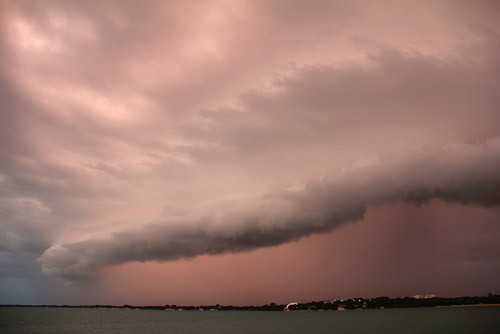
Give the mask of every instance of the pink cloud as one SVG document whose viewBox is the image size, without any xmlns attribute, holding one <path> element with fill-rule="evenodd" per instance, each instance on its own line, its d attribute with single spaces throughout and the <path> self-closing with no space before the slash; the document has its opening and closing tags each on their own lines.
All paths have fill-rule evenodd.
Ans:
<svg viewBox="0 0 500 334">
<path fill-rule="evenodd" d="M 383 262 L 390 245 L 395 249 L 413 246 L 406 254 L 437 281 L 463 275 L 455 290 L 435 283 L 445 294 L 464 290 L 472 268 L 485 275 L 495 275 L 497 253 L 479 242 L 484 237 L 488 246 L 498 235 L 480 236 L 479 228 L 495 231 L 490 222 L 497 209 L 478 209 L 473 204 L 496 205 L 496 150 L 492 146 L 499 134 L 499 5 L 493 1 L 447 1 L 431 2 L 387 1 L 382 4 L 357 1 L 263 1 L 240 2 L 114 1 L 101 2 L 5 1 L 0 3 L 0 264 L 0 277 L 21 277 L 31 283 L 34 296 L 47 286 L 55 292 L 58 279 L 39 276 L 41 265 L 48 266 L 48 257 L 57 247 L 113 240 L 113 235 L 141 234 L 151 225 L 169 228 L 171 217 L 204 213 L 213 218 L 182 227 L 189 230 L 213 220 L 218 228 L 202 230 L 226 236 L 241 227 L 249 210 L 248 198 L 300 190 L 312 180 L 338 180 L 347 174 L 365 177 L 366 184 L 381 170 L 399 165 L 386 157 L 400 157 L 411 165 L 384 171 L 400 184 L 410 185 L 416 200 L 436 198 L 470 205 L 466 208 L 437 202 L 419 209 L 400 203 L 401 197 L 372 196 L 360 206 L 369 211 L 365 219 L 362 212 L 345 220 L 362 220 L 355 225 L 343 226 L 328 236 L 306 237 L 315 231 L 316 215 L 303 220 L 304 232 L 288 238 L 286 232 L 274 234 L 276 242 L 267 243 L 265 233 L 247 249 L 255 252 L 211 258 L 201 251 L 199 260 L 161 264 L 130 264 L 104 269 L 103 282 L 86 282 L 68 289 L 75 293 L 75 301 L 98 284 L 109 284 L 105 277 L 112 277 L 123 290 L 140 278 L 133 271 L 178 271 L 176 280 L 192 282 L 206 301 L 217 296 L 203 291 L 206 286 L 219 286 L 221 277 L 203 285 L 199 279 L 188 280 L 190 270 L 200 275 L 212 265 L 222 272 L 225 265 L 258 269 L 262 258 L 271 257 L 257 276 L 248 271 L 228 273 L 259 298 L 235 297 L 236 284 L 223 299 L 256 303 L 268 292 L 279 287 L 291 266 L 304 267 L 297 282 L 319 283 L 316 291 L 301 295 L 305 299 L 330 293 L 326 277 L 334 278 L 336 263 L 345 271 L 353 267 L 358 276 L 369 275 L 363 268 Z M 418 285 L 405 259 L 393 259 L 387 266 L 387 276 L 381 276 L 366 290 L 353 273 L 344 291 L 406 293 Z M 468 258 L 453 239 L 446 239 L 440 247 L 430 236 L 451 222 L 468 229 L 457 212 L 479 222 L 474 238 L 454 231 L 454 238 L 468 245 L 469 261 L 445 267 L 446 259 Z M 328 245 L 327 239 L 344 246 L 358 239 L 370 243 L 371 219 L 380 227 L 380 251 L 372 256 L 356 251 L 341 256 L 343 247 Z M 287 213 L 305 214 L 302 205 L 264 210 L 262 231 L 272 231 L 276 220 L 288 228 Z M 122 254 L 121 261 L 98 263 L 103 256 L 86 247 L 73 256 L 85 258 L 94 269 L 134 260 L 130 254 Z M 342 195 L 309 194 L 322 204 L 320 213 L 331 207 L 341 207 Z M 421 235 L 427 247 L 417 251 L 417 220 L 433 221 Z M 277 295 L 284 299 L 301 284 L 291 281 Z M 398 267 L 407 281 L 389 288 Z M 443 157 L 426 153 L 464 150 L 469 153 Z M 331 266 L 315 245 L 335 253 Z M 489 280 L 476 277 L 477 285 L 486 289 L 497 286 Z M 301 238 L 305 240 L 264 250 L 258 248 Z M 357 180 L 354 176 L 345 181 L 346 189 L 355 189 Z M 395 224 L 407 214 L 415 224 Z M 66 268 L 52 267 L 55 274 L 69 271 L 71 260 Z M 419 186 L 427 185 L 435 192 L 427 195 Z M 227 198 L 240 199 L 219 207 Z M 384 226 L 384 214 L 394 220 Z M 430 263 L 431 254 L 444 254 Z M 291 251 L 298 263 L 285 257 Z M 225 251 L 240 250 L 236 244 Z M 423 151 L 427 161 L 417 159 Z M 266 279 L 274 283 L 263 288 Z M 149 244 L 145 238 L 138 248 Z M 401 236 L 406 244 L 394 241 Z M 483 187 L 473 187 L 478 179 Z M 389 185 L 388 190 L 403 189 Z"/>
</svg>

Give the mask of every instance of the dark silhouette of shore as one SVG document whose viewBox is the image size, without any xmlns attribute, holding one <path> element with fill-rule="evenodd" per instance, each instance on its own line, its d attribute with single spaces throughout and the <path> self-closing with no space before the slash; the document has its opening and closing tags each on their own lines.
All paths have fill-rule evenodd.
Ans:
<svg viewBox="0 0 500 334">
<path fill-rule="evenodd" d="M 434 296 L 421 296 L 390 298 L 388 297 L 364 298 L 354 298 L 343 300 L 335 300 L 315 301 L 304 303 L 279 304 L 273 303 L 257 306 L 210 305 L 188 306 L 171 305 L 151 306 L 135 306 L 126 304 L 121 306 L 111 305 L 32 305 L 6 304 L 0 305 L 0 307 L 39 307 L 62 308 L 84 308 L 107 309 L 126 309 L 149 310 L 184 311 L 194 310 L 215 311 L 283 311 L 283 310 L 296 311 L 348 310 L 371 309 L 409 308 L 428 307 L 446 307 L 469 306 L 500 306 L 500 295 L 494 295 L 490 293 L 486 296 L 471 296 L 446 298 Z"/>
</svg>

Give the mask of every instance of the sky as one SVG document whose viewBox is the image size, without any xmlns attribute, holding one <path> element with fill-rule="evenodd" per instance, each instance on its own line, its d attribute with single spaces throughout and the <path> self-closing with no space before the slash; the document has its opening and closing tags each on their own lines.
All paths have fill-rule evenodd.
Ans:
<svg viewBox="0 0 500 334">
<path fill-rule="evenodd" d="M 346 298 L 427 294 L 447 296 L 500 294 L 500 2 L 451 0 L 421 1 L 304 1 L 131 1 L 17 1 L 0 0 L 0 304 L 29 304 L 256 305 Z"/>
</svg>

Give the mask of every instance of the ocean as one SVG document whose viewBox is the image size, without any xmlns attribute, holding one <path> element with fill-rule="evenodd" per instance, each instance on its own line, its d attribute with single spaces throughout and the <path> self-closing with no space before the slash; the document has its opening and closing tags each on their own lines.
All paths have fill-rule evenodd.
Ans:
<svg viewBox="0 0 500 334">
<path fill-rule="evenodd" d="M 476 307 L 427 308 L 337 311 L 268 312 L 264 311 L 174 311 L 140 310 L 64 308 L 20 307 L 0 307 L 0 333 L 163 333 L 236 333 L 240 334 L 251 333 L 429 333 L 500 333 L 500 306 L 482 306 Z"/>
</svg>

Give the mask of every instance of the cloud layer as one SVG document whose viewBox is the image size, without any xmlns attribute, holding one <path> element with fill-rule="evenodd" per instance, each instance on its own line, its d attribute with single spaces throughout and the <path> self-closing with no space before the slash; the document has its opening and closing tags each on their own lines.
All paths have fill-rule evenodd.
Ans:
<svg viewBox="0 0 500 334">
<path fill-rule="evenodd" d="M 446 202 L 489 207 L 500 205 L 500 139 L 496 138 L 483 145 L 463 146 L 431 151 L 420 151 L 401 156 L 393 156 L 372 164 L 338 174 L 331 178 L 325 178 L 290 189 L 257 195 L 236 197 L 218 201 L 182 214 L 168 215 L 142 229 L 113 233 L 111 237 L 101 240 L 90 240 L 64 244 L 49 248 L 41 257 L 44 272 L 74 279 L 85 277 L 101 267 L 135 261 L 167 261 L 193 257 L 205 254 L 214 255 L 229 252 L 238 252 L 282 244 L 315 233 L 326 232 L 345 223 L 362 219 L 368 207 L 403 201 L 419 205 L 434 199 L 440 199 Z"/>
<path fill-rule="evenodd" d="M 222 254 L 278 245 L 310 235 L 330 231 L 346 222 L 359 221 L 370 208 L 398 206 L 401 201 L 419 205 L 434 198 L 461 205 L 490 207 L 498 205 L 498 139 L 500 135 L 500 60 L 500 7 L 496 1 L 473 2 L 449 1 L 429 2 L 395 1 L 373 4 L 363 1 L 257 1 L 245 2 L 109 1 L 103 2 L 1 1 L 0 16 L 0 287 L 8 285 L 11 279 L 34 286 L 56 275 L 72 280 L 91 276 L 104 267 L 135 261 L 167 261 L 207 254 Z"/>
</svg>

